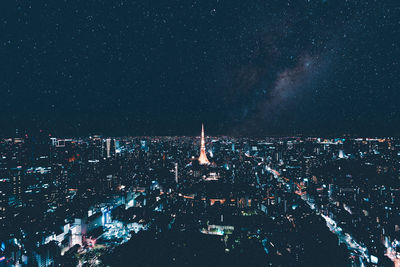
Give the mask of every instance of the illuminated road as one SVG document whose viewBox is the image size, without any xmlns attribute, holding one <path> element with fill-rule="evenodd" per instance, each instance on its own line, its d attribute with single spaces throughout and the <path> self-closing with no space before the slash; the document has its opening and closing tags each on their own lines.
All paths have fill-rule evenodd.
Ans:
<svg viewBox="0 0 400 267">
<path fill-rule="evenodd" d="M 397 258 L 395 250 L 393 248 L 389 247 L 388 249 L 387 247 L 387 251 L 385 255 L 390 259 L 393 261 L 395 267 L 400 267 L 400 258 Z"/>
<path fill-rule="evenodd" d="M 370 258 L 366 247 L 364 247 L 359 244 L 347 233 L 343 233 L 342 228 L 338 227 L 336 222 L 327 216 L 320 214 L 325 220 L 328 227 L 329 227 L 330 231 L 336 234 L 342 243 L 346 244 L 347 248 L 355 254 L 358 258 L 362 267 L 365 262 L 370 262 Z M 287 184 L 285 180 L 288 180 L 285 178 L 284 180 L 281 176 L 279 172 L 267 166 L 267 171 L 273 174 L 274 178 L 283 184 Z M 315 210 L 315 201 L 310 195 L 306 194 L 300 198 L 309 205 L 311 209 Z"/>
</svg>

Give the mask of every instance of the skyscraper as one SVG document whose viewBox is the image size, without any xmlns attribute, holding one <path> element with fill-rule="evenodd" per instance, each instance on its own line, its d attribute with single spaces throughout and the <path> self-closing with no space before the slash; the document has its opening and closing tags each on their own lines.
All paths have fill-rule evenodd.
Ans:
<svg viewBox="0 0 400 267">
<path fill-rule="evenodd" d="M 112 139 L 108 138 L 106 140 L 106 152 L 107 158 L 110 158 L 111 157 L 110 153 L 111 147 L 111 140 Z"/>
<path fill-rule="evenodd" d="M 105 141 L 105 153 L 107 158 L 109 158 L 115 156 L 116 150 L 116 141 L 115 139 L 107 138 Z"/>
<path fill-rule="evenodd" d="M 206 155 L 205 144 L 204 129 L 204 125 L 202 124 L 201 141 L 200 155 L 198 159 L 199 163 L 202 165 L 206 165 L 210 164 L 210 163 Z"/>
<path fill-rule="evenodd" d="M 175 163 L 175 181 L 178 185 L 178 163 Z"/>
</svg>

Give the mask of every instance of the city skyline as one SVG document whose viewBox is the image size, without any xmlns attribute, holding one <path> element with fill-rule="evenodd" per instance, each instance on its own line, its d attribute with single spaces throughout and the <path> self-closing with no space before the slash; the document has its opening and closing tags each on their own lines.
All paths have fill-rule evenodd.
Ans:
<svg viewBox="0 0 400 267">
<path fill-rule="evenodd" d="M 363 263 L 373 266 L 391 266 L 399 263 L 400 251 L 398 218 L 399 214 L 398 194 L 400 138 L 314 138 L 308 137 L 260 138 L 209 137 L 206 143 L 204 125 L 197 137 L 119 137 L 113 138 L 97 136 L 65 139 L 47 136 L 0 139 L 0 266 L 19 265 L 32 265 L 49 266 L 55 265 L 128 266 L 133 259 L 140 258 L 139 266 L 172 266 L 206 264 L 221 266 L 256 264 L 312 266 L 315 262 L 320 266 L 358 266 Z M 208 261 L 212 254 L 215 261 Z"/>
<path fill-rule="evenodd" d="M 58 267 L 204 266 L 213 267 L 271 266 L 328 267 L 400 267 L 400 6 L 395 1 L 373 0 L 183 0 L 158 1 L 104 0 L 77 0 L 49 1 L 17 0 L 0 3 L 0 267 L 23 266 Z"/>
</svg>

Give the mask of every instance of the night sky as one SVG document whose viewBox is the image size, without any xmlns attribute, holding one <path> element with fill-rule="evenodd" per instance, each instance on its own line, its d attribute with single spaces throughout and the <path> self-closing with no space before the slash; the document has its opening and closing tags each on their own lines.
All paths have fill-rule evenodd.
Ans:
<svg viewBox="0 0 400 267">
<path fill-rule="evenodd" d="M 217 135 L 289 135 L 294 134 L 317 135 L 321 134 L 400 135 L 400 4 L 396 1 L 351 1 L 329 0 L 265 1 L 201 0 L 137 1 L 90 0 L 62 1 L 9 1 L 0 3 L 0 92 L 1 106 L 0 121 L 2 134 L 13 134 L 16 129 L 32 131 L 43 129 L 57 135 L 84 135 L 98 133 L 109 135 L 190 135 L 200 133 L 201 122 L 205 123 L 207 133 Z"/>
</svg>

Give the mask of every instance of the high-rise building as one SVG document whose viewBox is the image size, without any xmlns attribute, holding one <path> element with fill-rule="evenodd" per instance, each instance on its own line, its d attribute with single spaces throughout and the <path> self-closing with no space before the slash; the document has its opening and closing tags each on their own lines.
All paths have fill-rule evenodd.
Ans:
<svg viewBox="0 0 400 267">
<path fill-rule="evenodd" d="M 105 146 L 106 152 L 106 157 L 109 158 L 115 156 L 115 152 L 116 148 L 115 143 L 115 139 L 108 138 L 105 140 L 106 148 Z"/>
<path fill-rule="evenodd" d="M 5 225 L 6 213 L 6 209 L 8 206 L 8 201 L 6 192 L 7 190 L 8 184 L 6 179 L 0 179 L 0 183 L 2 183 L 2 185 L 0 187 L 0 229 Z"/>
<path fill-rule="evenodd" d="M 20 205 L 22 201 L 22 181 L 23 171 L 21 167 L 19 165 L 17 168 L 13 168 L 11 171 L 11 179 L 12 193 L 14 205 Z"/>
<path fill-rule="evenodd" d="M 178 185 L 178 163 L 175 163 L 175 181 Z"/>
<path fill-rule="evenodd" d="M 112 139 L 108 138 L 106 140 L 106 148 L 107 154 L 106 152 L 107 158 L 110 158 L 111 154 L 110 156 L 111 144 L 111 140 Z"/>
<path fill-rule="evenodd" d="M 204 129 L 204 125 L 202 124 L 201 138 L 201 142 L 200 155 L 198 159 L 199 163 L 202 165 L 206 165 L 210 164 L 210 163 L 206 155 L 205 144 Z"/>
</svg>

